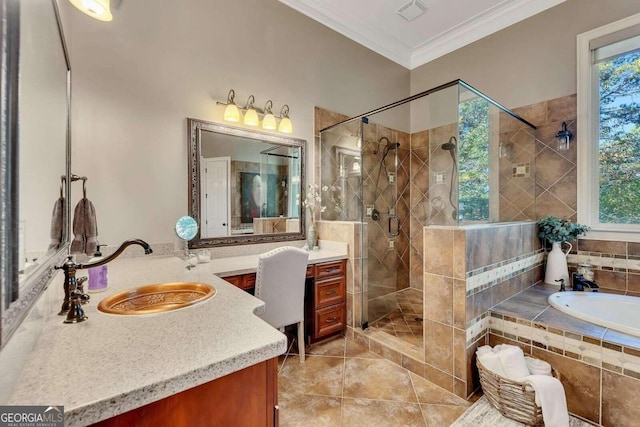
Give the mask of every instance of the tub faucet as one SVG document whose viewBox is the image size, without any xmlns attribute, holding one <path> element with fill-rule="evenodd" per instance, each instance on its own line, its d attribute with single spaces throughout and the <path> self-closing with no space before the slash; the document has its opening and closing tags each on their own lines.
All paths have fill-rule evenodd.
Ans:
<svg viewBox="0 0 640 427">
<path fill-rule="evenodd" d="M 585 291 L 598 292 L 599 286 L 593 281 L 585 279 L 583 275 L 576 272 L 574 272 L 572 276 L 572 287 L 574 291 Z"/>
<path fill-rule="evenodd" d="M 149 244 L 140 239 L 129 239 L 122 243 L 120 247 L 111 255 L 94 262 L 82 264 L 78 264 L 73 261 L 73 256 L 69 255 L 66 262 L 61 266 L 56 266 L 55 269 L 62 269 L 64 272 L 64 287 L 65 297 L 59 315 L 68 315 L 64 323 L 77 323 L 85 321 L 87 318 L 82 308 L 82 304 L 88 302 L 89 296 L 83 292 L 82 284 L 87 278 L 76 278 L 76 271 L 82 269 L 87 269 L 107 264 L 116 258 L 130 245 L 138 245 L 144 248 L 144 254 L 150 254 L 153 252 Z"/>
</svg>

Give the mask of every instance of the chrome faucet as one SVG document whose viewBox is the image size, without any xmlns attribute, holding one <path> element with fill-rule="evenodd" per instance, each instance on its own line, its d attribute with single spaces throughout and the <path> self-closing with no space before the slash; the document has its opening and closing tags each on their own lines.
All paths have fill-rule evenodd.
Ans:
<svg viewBox="0 0 640 427">
<path fill-rule="evenodd" d="M 583 275 L 576 272 L 574 272 L 572 276 L 572 287 L 574 291 L 585 291 L 598 292 L 599 286 L 593 281 L 585 279 Z"/>
<path fill-rule="evenodd" d="M 85 294 L 82 285 L 86 278 L 76 278 L 76 271 L 100 266 L 108 263 L 117 258 L 129 245 L 138 245 L 144 248 L 144 254 L 151 254 L 153 251 L 149 244 L 140 239 L 129 239 L 122 243 L 120 247 L 111 255 L 94 262 L 83 264 L 78 264 L 73 261 L 73 256 L 68 256 L 67 261 L 61 266 L 55 268 L 64 270 L 64 287 L 65 297 L 59 315 L 68 315 L 63 323 L 79 323 L 88 320 L 81 305 L 89 301 L 89 295 Z"/>
</svg>

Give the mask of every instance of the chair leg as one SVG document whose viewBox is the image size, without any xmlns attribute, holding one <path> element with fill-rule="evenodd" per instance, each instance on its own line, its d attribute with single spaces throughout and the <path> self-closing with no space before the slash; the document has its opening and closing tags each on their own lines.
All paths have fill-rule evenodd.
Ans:
<svg viewBox="0 0 640 427">
<path fill-rule="evenodd" d="M 304 321 L 300 321 L 297 326 L 298 330 L 298 346 L 300 358 L 300 363 L 304 363 L 305 361 L 305 348 L 304 327 Z"/>
</svg>

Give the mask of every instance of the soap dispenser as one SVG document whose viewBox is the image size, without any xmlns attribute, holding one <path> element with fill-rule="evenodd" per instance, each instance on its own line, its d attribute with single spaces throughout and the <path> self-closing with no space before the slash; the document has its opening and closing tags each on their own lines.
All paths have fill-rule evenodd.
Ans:
<svg viewBox="0 0 640 427">
<path fill-rule="evenodd" d="M 88 269 L 88 292 L 92 293 L 105 291 L 108 287 L 107 264 Z M 97 245 L 96 251 L 93 257 L 89 261 L 89 263 L 95 262 L 100 260 L 103 256 L 100 250 L 100 246 L 107 246 L 105 245 Z"/>
</svg>

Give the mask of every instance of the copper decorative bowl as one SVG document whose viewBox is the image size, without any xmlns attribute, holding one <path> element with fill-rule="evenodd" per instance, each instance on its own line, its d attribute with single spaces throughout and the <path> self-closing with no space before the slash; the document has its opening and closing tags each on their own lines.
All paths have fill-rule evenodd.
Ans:
<svg viewBox="0 0 640 427">
<path fill-rule="evenodd" d="M 123 291 L 103 299 L 98 306 L 98 310 L 106 313 L 124 315 L 136 315 L 154 313 L 176 310 L 202 302 L 214 296 L 216 292 L 215 288 L 211 285 L 201 283 L 175 282 L 148 285 Z"/>
</svg>

